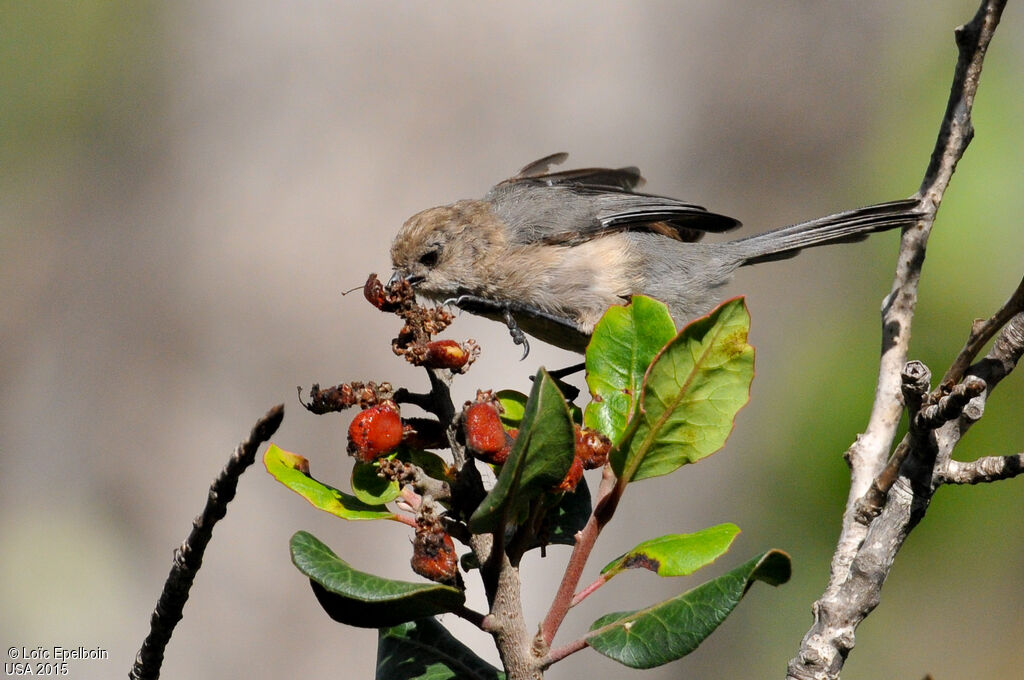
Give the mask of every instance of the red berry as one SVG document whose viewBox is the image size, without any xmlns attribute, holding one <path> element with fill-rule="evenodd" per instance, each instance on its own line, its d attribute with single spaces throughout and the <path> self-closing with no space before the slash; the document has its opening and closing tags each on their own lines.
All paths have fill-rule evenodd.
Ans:
<svg viewBox="0 0 1024 680">
<path fill-rule="evenodd" d="M 518 433 L 518 429 L 511 429 L 506 432 L 506 438 L 505 445 L 496 453 L 491 456 L 489 462 L 500 465 L 505 463 L 514 445 Z"/>
<path fill-rule="evenodd" d="M 510 438 L 503 428 L 497 408 L 492 402 L 474 402 L 465 407 L 463 425 L 466 445 L 470 452 L 487 461 L 497 463 L 503 462 L 508 454 L 507 450 L 501 460 L 495 460 L 507 446 Z"/>
<path fill-rule="evenodd" d="M 435 528 L 417 528 L 413 544 L 413 555 L 411 559 L 411 565 L 414 572 L 435 582 L 448 583 L 455 581 L 458 573 L 458 560 L 451 536 L 442 530 Z"/>
<path fill-rule="evenodd" d="M 384 401 L 376 405 L 365 409 L 356 415 L 349 427 L 348 434 L 348 452 L 361 461 L 370 462 L 395 450 L 402 441 L 403 428 L 397 405 L 392 401 Z"/>
<path fill-rule="evenodd" d="M 604 466 L 607 461 L 611 446 L 611 441 L 603 435 L 592 429 L 575 426 L 575 454 L 582 462 L 584 469 L 595 469 Z"/>
<path fill-rule="evenodd" d="M 583 475 L 584 469 L 583 463 L 579 456 L 575 456 L 571 465 L 565 477 L 554 490 L 557 492 L 570 492 L 574 491 Z"/>
</svg>

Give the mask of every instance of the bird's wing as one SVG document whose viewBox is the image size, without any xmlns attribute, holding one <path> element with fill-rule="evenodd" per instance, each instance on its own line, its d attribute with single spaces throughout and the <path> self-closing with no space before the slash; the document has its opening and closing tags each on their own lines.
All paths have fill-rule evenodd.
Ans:
<svg viewBox="0 0 1024 680">
<path fill-rule="evenodd" d="M 629 192 L 646 183 L 638 168 L 632 166 L 615 169 L 605 168 L 582 168 L 548 173 L 550 166 L 563 163 L 568 157 L 567 153 L 561 152 L 544 157 L 526 165 L 515 175 L 501 184 L 512 183 L 526 180 L 548 186 L 566 185 L 613 192 Z"/>
<path fill-rule="evenodd" d="M 551 155 L 529 164 L 513 177 L 498 184 L 485 197 L 498 215 L 513 227 L 517 241 L 573 245 L 610 233 L 628 230 L 651 231 L 681 241 L 697 241 L 707 232 L 723 232 L 740 226 L 740 222 L 730 217 L 710 212 L 698 205 L 672 198 L 633 192 L 644 180 L 637 168 L 588 168 L 547 173 L 550 165 L 564 162 L 568 154 L 560 153 Z"/>
</svg>

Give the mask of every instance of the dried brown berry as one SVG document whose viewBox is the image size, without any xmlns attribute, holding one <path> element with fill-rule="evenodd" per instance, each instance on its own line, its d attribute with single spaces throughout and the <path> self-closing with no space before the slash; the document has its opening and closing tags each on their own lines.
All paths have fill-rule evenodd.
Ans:
<svg viewBox="0 0 1024 680">
<path fill-rule="evenodd" d="M 382 311 L 387 303 L 387 296 L 384 284 L 379 279 L 376 274 L 371 274 L 365 283 L 363 289 L 364 297 L 374 306 Z"/>
<path fill-rule="evenodd" d="M 602 467 L 606 464 L 611 447 L 611 441 L 606 437 L 593 429 L 575 426 L 575 454 L 577 458 L 581 459 L 584 469 L 590 470 Z"/>
<path fill-rule="evenodd" d="M 392 401 L 384 401 L 359 412 L 350 425 L 348 432 L 348 452 L 359 460 L 365 462 L 370 462 L 395 450 L 402 441 L 403 428 L 397 405 Z"/>
<path fill-rule="evenodd" d="M 411 285 L 403 279 L 399 279 L 386 285 L 381 282 L 376 274 L 370 274 L 363 288 L 364 297 L 377 308 L 385 312 L 395 312 L 412 307 L 415 299 L 415 293 Z"/>
<path fill-rule="evenodd" d="M 571 465 L 565 477 L 554 490 L 557 492 L 570 492 L 574 491 L 583 475 L 584 469 L 583 463 L 579 457 L 575 456 Z"/>
<path fill-rule="evenodd" d="M 463 372 L 466 367 L 474 361 L 479 353 L 479 349 L 474 342 L 469 341 L 463 345 L 453 340 L 447 339 L 428 342 L 425 347 L 422 365 L 429 368 L 447 369 L 458 372 Z"/>
<path fill-rule="evenodd" d="M 451 536 L 438 527 L 421 527 L 417 528 L 413 544 L 413 555 L 411 559 L 411 565 L 414 572 L 432 581 L 443 583 L 451 583 L 456 580 L 458 573 L 458 559 Z"/>
<path fill-rule="evenodd" d="M 486 401 L 477 401 L 466 406 L 463 417 L 463 427 L 467 449 L 475 455 L 486 461 L 500 464 L 507 458 L 510 439 L 502 426 L 498 409 L 493 403 Z M 504 451 L 504 456 L 499 460 L 495 459 Z"/>
<path fill-rule="evenodd" d="M 393 398 L 394 390 L 390 383 L 384 382 L 378 384 L 372 381 L 367 383 L 356 381 L 321 390 L 319 384 L 313 384 L 310 390 L 309 403 L 302 402 L 304 407 L 315 414 L 322 414 L 340 411 L 358 404 L 362 409 Z M 301 403 L 301 387 L 299 393 Z"/>
</svg>

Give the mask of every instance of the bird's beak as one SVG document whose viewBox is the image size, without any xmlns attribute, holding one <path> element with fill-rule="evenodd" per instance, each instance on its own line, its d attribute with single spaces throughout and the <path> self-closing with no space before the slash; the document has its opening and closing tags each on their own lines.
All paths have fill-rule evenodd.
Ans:
<svg viewBox="0 0 1024 680">
<path fill-rule="evenodd" d="M 395 270 L 389 280 L 388 285 L 391 286 L 403 280 L 407 281 L 410 285 L 415 286 L 423 281 L 424 277 L 420 275 L 416 275 L 408 276 L 399 270 Z"/>
</svg>

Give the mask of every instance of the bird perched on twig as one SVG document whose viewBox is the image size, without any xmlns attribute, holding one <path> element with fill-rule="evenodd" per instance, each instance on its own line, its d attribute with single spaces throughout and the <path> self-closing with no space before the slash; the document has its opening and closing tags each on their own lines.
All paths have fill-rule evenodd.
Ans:
<svg viewBox="0 0 1024 680">
<path fill-rule="evenodd" d="M 635 191 L 644 181 L 637 167 L 594 168 L 549 172 L 550 165 L 563 163 L 568 154 L 558 152 L 527 165 L 514 176 L 494 186 L 481 200 L 464 200 L 419 212 L 404 223 L 391 246 L 394 278 L 403 277 L 424 297 L 453 304 L 461 309 L 505 322 L 526 356 L 530 348 L 523 332 L 565 349 L 582 352 L 597 321 L 609 306 L 625 304 L 633 294 L 644 294 L 665 302 L 678 325 L 709 311 L 737 267 L 791 257 L 807 247 L 859 240 L 874 232 L 910 225 L 918 219 L 917 199 L 905 199 L 852 210 L 747 237 L 720 243 L 698 243 L 705 233 L 726 232 L 740 226 L 739 221 L 685 201 Z"/>
</svg>

